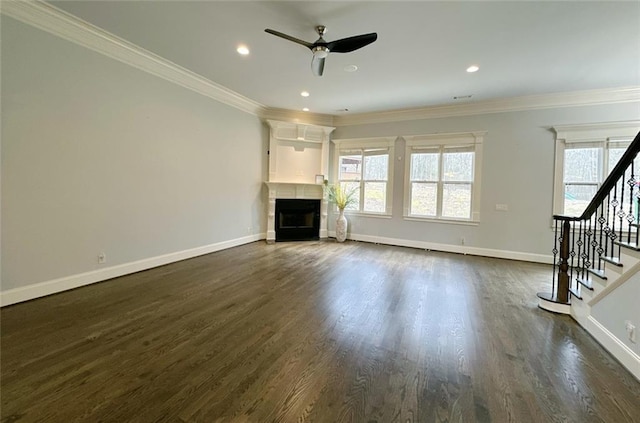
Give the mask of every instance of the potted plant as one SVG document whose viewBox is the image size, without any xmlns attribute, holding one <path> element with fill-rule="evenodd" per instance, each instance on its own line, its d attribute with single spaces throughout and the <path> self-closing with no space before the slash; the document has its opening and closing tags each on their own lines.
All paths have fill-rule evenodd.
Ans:
<svg viewBox="0 0 640 423">
<path fill-rule="evenodd" d="M 346 239 L 348 223 L 343 211 L 349 206 L 357 203 L 359 199 L 356 195 L 358 191 L 357 187 L 349 189 L 344 185 L 339 183 L 330 186 L 326 180 L 325 182 L 325 191 L 329 202 L 336 204 L 339 211 L 339 215 L 336 221 L 336 240 L 343 243 Z"/>
</svg>

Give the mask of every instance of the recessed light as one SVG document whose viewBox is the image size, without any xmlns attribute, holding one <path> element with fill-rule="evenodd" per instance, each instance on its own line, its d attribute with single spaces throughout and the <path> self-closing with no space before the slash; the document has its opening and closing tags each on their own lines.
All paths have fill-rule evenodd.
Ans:
<svg viewBox="0 0 640 423">
<path fill-rule="evenodd" d="M 308 110 L 310 109 L 306 107 L 305 106 L 302 110 L 306 112 L 310 111 Z"/>
<path fill-rule="evenodd" d="M 240 55 L 248 55 L 250 52 L 247 46 L 243 45 L 239 45 L 241 46 L 238 46 L 237 51 Z"/>
<path fill-rule="evenodd" d="M 476 65 L 473 65 L 469 67 L 465 70 L 469 73 L 473 73 L 478 71 L 479 69 L 480 68 Z"/>
<path fill-rule="evenodd" d="M 358 67 L 355 65 L 351 64 L 344 67 L 344 71 L 349 72 L 354 72 L 358 70 Z"/>
<path fill-rule="evenodd" d="M 303 91 L 299 94 L 304 97 L 309 97 L 310 93 L 309 95 L 309 92 L 305 91 Z"/>
</svg>

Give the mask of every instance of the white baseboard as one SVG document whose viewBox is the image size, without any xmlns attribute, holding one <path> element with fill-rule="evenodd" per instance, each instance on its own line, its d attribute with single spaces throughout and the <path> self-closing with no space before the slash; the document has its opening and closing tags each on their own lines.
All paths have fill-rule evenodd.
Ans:
<svg viewBox="0 0 640 423">
<path fill-rule="evenodd" d="M 632 350 L 594 318 L 593 316 L 588 316 L 583 327 L 607 350 L 625 367 L 629 370 L 634 377 L 640 381 L 640 356 Z"/>
<path fill-rule="evenodd" d="M 348 239 L 358 241 L 415 248 L 429 250 L 446 252 L 507 259 L 549 264 L 553 264 L 553 256 L 547 255 L 484 248 L 456 245 L 435 243 L 422 241 L 392 238 L 357 234 L 348 234 Z M 329 231 L 329 236 L 335 238 L 335 231 Z"/>
<path fill-rule="evenodd" d="M 0 307 L 26 301 L 98 282 L 183 260 L 245 244 L 267 238 L 265 234 L 256 234 L 248 236 L 163 255 L 140 260 L 93 271 L 77 274 L 0 292 Z"/>
<path fill-rule="evenodd" d="M 195 257 L 267 238 L 267 234 L 255 234 L 249 236 L 150 258 L 101 269 L 60 278 L 0 292 L 0 307 L 26 301 L 121 276 L 182 260 Z M 552 260 L 551 256 L 527 253 L 434 243 L 419 241 L 354 234 L 350 234 L 348 239 L 367 242 L 416 248 L 439 251 L 518 260 L 550 264 Z M 329 237 L 335 237 L 335 232 L 328 232 Z"/>
</svg>

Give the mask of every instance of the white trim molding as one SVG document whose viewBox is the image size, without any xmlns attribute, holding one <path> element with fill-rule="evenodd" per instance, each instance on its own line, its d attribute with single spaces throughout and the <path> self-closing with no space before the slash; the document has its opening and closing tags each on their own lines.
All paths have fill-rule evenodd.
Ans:
<svg viewBox="0 0 640 423">
<path fill-rule="evenodd" d="M 339 167 L 340 153 L 345 150 L 360 150 L 360 154 L 364 157 L 368 154 L 365 150 L 378 149 L 386 150 L 386 154 L 388 158 L 388 162 L 386 188 L 385 211 L 380 213 L 363 210 L 365 190 L 364 185 L 367 181 L 361 172 L 361 180 L 354 180 L 349 182 L 358 182 L 360 185 L 360 210 L 353 210 L 353 212 L 366 215 L 378 214 L 381 216 L 392 216 L 394 175 L 395 143 L 399 137 L 393 136 L 390 137 L 376 137 L 345 139 L 333 139 L 332 141 L 335 145 L 334 152 L 333 163 L 332 182 L 337 183 L 340 181 L 339 176 Z"/>
<path fill-rule="evenodd" d="M 592 316 L 589 316 L 584 323 L 583 327 L 608 351 L 626 368 L 630 371 L 633 376 L 640 381 L 640 356 L 627 346 Z"/>
<path fill-rule="evenodd" d="M 259 116 L 265 115 L 266 107 L 229 89 L 172 62 L 61 10 L 50 4 L 40 1 L 2 0 L 0 13 L 22 22 L 116 60 L 220 102 L 246 112 Z"/>
<path fill-rule="evenodd" d="M 0 292 L 0 307 L 26 301 L 99 282 L 183 260 L 207 254 L 264 239 L 267 234 L 255 234 L 249 236 L 216 243 L 127 263 L 93 271 L 68 276 Z"/>
<path fill-rule="evenodd" d="M 481 101 L 473 103 L 432 106 L 421 108 L 405 109 L 346 115 L 334 116 L 333 126 L 343 126 L 430 119 L 510 112 L 556 108 L 640 102 L 640 86 L 626 87 L 543 94 Z"/>
<path fill-rule="evenodd" d="M 451 253 L 505 259 L 547 264 L 553 264 L 553 256 L 540 254 L 512 251 L 456 245 L 404 239 L 384 237 L 361 234 L 348 233 L 347 239 L 357 241 L 413 248 Z M 335 238 L 335 231 L 329 231 L 327 236 Z"/>
<path fill-rule="evenodd" d="M 278 199 L 298 199 L 317 200 L 321 202 L 320 211 L 320 221 L 319 238 L 327 238 L 327 213 L 328 205 L 327 200 L 324 194 L 324 186 L 316 184 L 277 182 L 265 182 L 268 190 L 267 215 L 267 228 L 266 239 L 267 243 L 274 243 L 276 240 L 276 229 L 275 225 L 276 215 L 276 203 Z"/>
<path fill-rule="evenodd" d="M 478 223 L 480 220 L 480 200 L 482 181 L 483 141 L 488 131 L 472 131 L 474 132 L 432 134 L 409 136 L 401 136 L 406 141 L 405 154 L 404 196 L 403 215 L 405 219 L 409 218 L 420 219 L 425 218 L 432 221 L 445 220 L 452 224 L 454 220 L 435 216 L 424 217 L 410 214 L 412 181 L 411 180 L 411 166 L 412 154 L 415 148 L 424 147 L 438 147 L 441 156 L 446 147 L 467 147 L 473 152 L 474 170 L 472 185 L 470 219 L 460 219 L 460 222 L 469 223 Z M 442 204 L 442 186 L 443 180 L 438 180 L 438 206 L 440 211 Z"/>
<path fill-rule="evenodd" d="M 609 143 L 624 140 L 631 141 L 640 130 L 640 121 L 630 121 L 594 123 L 555 126 L 551 128 L 555 133 L 555 153 L 553 199 L 553 214 L 564 214 L 564 183 L 564 164 L 565 152 L 567 148 L 588 146 L 599 147 L 603 149 L 602 163 L 601 168 L 606 162 L 606 153 Z M 603 182 L 607 175 L 602 173 L 599 183 Z"/>
<path fill-rule="evenodd" d="M 1 0 L 0 12 L 7 16 L 146 72 L 238 109 L 266 119 L 287 120 L 327 126 L 345 126 L 374 123 L 416 120 L 552 108 L 640 102 L 640 86 L 635 86 L 533 95 L 489 100 L 463 104 L 454 104 L 346 115 L 334 115 L 318 114 L 268 107 L 229 89 L 68 13 L 44 1 L 22 0 Z"/>
<path fill-rule="evenodd" d="M 322 114 L 318 113 L 300 111 L 276 108 L 267 108 L 261 112 L 260 116 L 264 121 L 272 120 L 293 123 L 305 124 L 330 127 L 333 126 L 333 115 Z"/>
</svg>

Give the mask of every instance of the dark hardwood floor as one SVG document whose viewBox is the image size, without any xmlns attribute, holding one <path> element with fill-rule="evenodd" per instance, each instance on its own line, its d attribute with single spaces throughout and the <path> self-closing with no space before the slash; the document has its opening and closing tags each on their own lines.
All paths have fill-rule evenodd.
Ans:
<svg viewBox="0 0 640 423">
<path fill-rule="evenodd" d="M 499 422 L 605 422 L 609 423 L 640 422 L 640 383 L 569 317 L 553 315 L 537 308 L 535 292 L 548 288 L 551 268 L 544 265 L 352 242 L 341 244 L 329 241 L 267 244 L 258 242 L 1 309 L 1 422 Z"/>
</svg>

